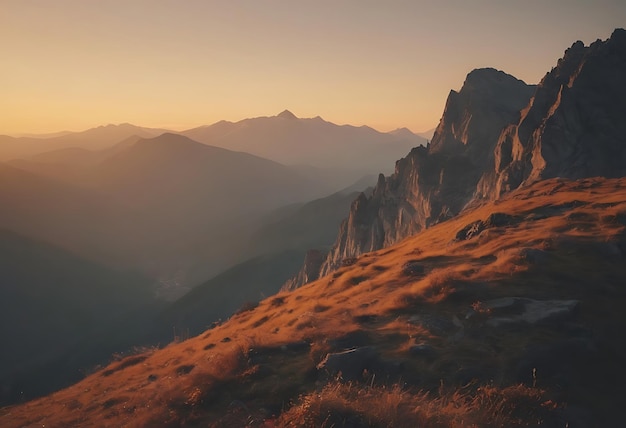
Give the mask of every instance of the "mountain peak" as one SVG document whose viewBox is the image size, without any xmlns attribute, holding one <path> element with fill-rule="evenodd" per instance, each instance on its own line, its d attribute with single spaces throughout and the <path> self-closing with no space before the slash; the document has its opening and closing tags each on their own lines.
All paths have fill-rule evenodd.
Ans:
<svg viewBox="0 0 626 428">
<path fill-rule="evenodd" d="M 285 119 L 297 119 L 297 118 L 293 113 L 286 109 L 279 114 L 278 113 L 277 117 Z"/>
</svg>

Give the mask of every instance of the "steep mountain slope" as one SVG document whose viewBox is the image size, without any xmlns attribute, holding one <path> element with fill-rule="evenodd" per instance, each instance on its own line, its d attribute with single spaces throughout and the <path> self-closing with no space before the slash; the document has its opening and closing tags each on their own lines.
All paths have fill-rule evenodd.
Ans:
<svg viewBox="0 0 626 428">
<path fill-rule="evenodd" d="M 626 85 L 621 77 L 626 73 L 626 31 L 617 29 L 609 40 L 596 42 L 587 48 L 580 42 L 575 43 L 535 89 L 512 77 L 492 69 L 475 70 L 469 74 L 460 92 L 451 91 L 442 118 L 429 147 L 415 149 L 396 164 L 396 171 L 389 179 L 381 175 L 372 197 L 359 197 L 354 203 L 348 218 L 341 228 L 335 246 L 322 265 L 321 274 L 327 274 L 341 265 L 342 261 L 368 251 L 385 247 L 431 225 L 455 216 L 467 205 L 485 198 L 496 198 L 505 192 L 539 179 L 558 176 L 576 178 L 599 175 L 617 177 L 625 174 L 626 147 L 624 143 L 625 127 L 621 118 L 626 110 Z"/>
<path fill-rule="evenodd" d="M 498 201 L 478 206 L 386 249 L 362 255 L 349 266 L 294 291 L 278 294 L 195 338 L 118 361 L 69 388 L 41 399 L 1 410 L 0 423 L 10 428 L 32 424 L 51 426 L 182 426 L 291 426 L 333 423 L 338 426 L 387 425 L 402 426 L 619 426 L 623 418 L 621 393 L 626 377 L 623 367 L 626 345 L 618 332 L 626 327 L 623 308 L 626 303 L 626 179 L 593 179 L 574 181 L 559 179 L 544 181 L 510 193 Z M 337 377 L 353 384 L 337 383 Z M 400 379 L 402 387 L 390 387 Z"/>
<path fill-rule="evenodd" d="M 366 174 L 389 172 L 395 161 L 405 154 L 412 148 L 426 143 L 426 140 L 408 131 L 400 135 L 382 133 L 368 127 L 341 126 L 325 121 L 319 117 L 307 119 L 297 117 L 287 110 L 276 116 L 247 119 L 235 123 L 223 121 L 212 125 L 184 131 L 182 134 L 200 142 L 229 149 L 250 153 L 288 165 L 308 165 L 320 168 L 336 168 L 342 171 L 351 171 L 352 175 L 344 178 L 340 186 L 344 186 Z"/>
<path fill-rule="evenodd" d="M 5 161 L 17 158 L 29 157 L 37 154 L 66 148 L 79 147 L 84 149 L 97 150 L 106 148 L 134 135 L 146 138 L 154 137 L 169 131 L 161 129 L 144 128 L 125 123 L 125 124 L 101 126 L 84 131 L 64 133 L 58 136 L 46 137 L 12 137 L 0 135 L 0 161 Z"/>
<path fill-rule="evenodd" d="M 573 44 L 566 52 L 555 68 L 544 77 L 530 103 L 521 113 L 521 119 L 507 128 L 500 137 L 497 145 L 495 167 L 486 173 L 478 190 L 480 196 L 497 198 L 501 193 L 535 180 L 556 177 L 575 178 L 597 176 L 619 177 L 626 175 L 626 123 L 623 119 L 626 108 L 626 84 L 623 78 L 626 73 L 626 29 L 617 29 L 607 41 L 597 41 L 586 47 L 579 41 Z"/>
<path fill-rule="evenodd" d="M 371 197 L 361 196 L 354 201 L 348 219 L 342 224 L 337 241 L 321 268 L 321 276 L 341 266 L 342 260 L 351 258 L 363 253 L 388 246 L 433 224 L 456 215 L 471 199 L 482 173 L 493 158 L 493 153 L 498 136 L 504 126 L 519 116 L 519 111 L 528 101 L 534 88 L 502 72 L 492 69 L 479 69 L 470 73 L 459 93 L 451 90 L 442 119 L 429 146 L 415 148 L 407 156 L 396 163 L 396 172 L 387 179 L 381 174 L 377 185 Z"/>
<path fill-rule="evenodd" d="M 114 271 L 44 243 L 33 241 L 8 231 L 0 230 L 0 340 L 4 346 L 0 357 L 0 402 L 29 398 L 47 393 L 81 378 L 79 370 L 106 361 L 111 352 L 125 349 L 128 344 L 124 339 L 136 341 L 138 337 L 126 337 L 122 334 L 104 339 L 101 332 L 114 326 L 127 332 L 131 326 L 118 323 L 131 313 L 139 317 L 156 313 L 153 282 L 138 275 Z M 93 352 L 97 347 L 101 352 Z"/>
</svg>

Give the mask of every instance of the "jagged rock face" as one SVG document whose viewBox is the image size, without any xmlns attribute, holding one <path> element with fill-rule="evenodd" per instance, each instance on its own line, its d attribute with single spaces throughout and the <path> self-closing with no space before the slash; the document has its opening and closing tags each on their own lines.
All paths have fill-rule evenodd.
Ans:
<svg viewBox="0 0 626 428">
<path fill-rule="evenodd" d="M 494 168 L 485 174 L 477 190 L 477 196 L 495 199 L 505 192 L 537 180 L 554 177 L 579 178 L 596 176 L 615 177 L 626 175 L 626 121 L 624 117 L 626 107 L 626 31 L 618 28 L 606 42 L 597 41 L 586 48 L 581 41 L 572 44 L 556 67 L 543 78 L 528 106 L 522 110 L 520 120 L 506 129 L 499 138 L 495 151 Z"/>
<path fill-rule="evenodd" d="M 342 260 L 388 246 L 433 224 L 457 214 L 472 197 L 478 181 L 488 165 L 493 164 L 493 153 L 497 138 L 505 126 L 518 118 L 520 109 L 528 103 L 534 88 L 513 77 L 495 69 L 488 68 L 471 71 L 459 92 L 451 91 L 440 123 L 428 148 L 418 147 L 396 163 L 395 173 L 387 179 L 381 175 L 372 196 L 367 199 L 363 194 L 353 203 L 348 219 L 342 224 L 338 239 L 323 265 L 321 275 L 325 275 L 340 266 Z"/>
<path fill-rule="evenodd" d="M 530 86 L 502 72 L 492 69 L 472 70 L 459 92 L 451 91 L 440 123 L 428 148 L 417 147 L 397 163 L 395 173 L 387 179 L 381 175 L 372 196 L 368 198 L 362 195 L 353 203 L 348 219 L 341 226 L 338 239 L 321 267 L 322 276 L 340 267 L 342 260 L 391 245 L 433 224 L 456 215 L 469 203 L 498 198 L 501 194 L 537 180 L 555 177 L 575 179 L 594 176 L 617 177 L 626 175 L 626 63 L 626 31 L 618 28 L 607 42 L 597 41 L 588 47 L 577 41 L 537 87 Z"/>
<path fill-rule="evenodd" d="M 321 267 L 327 253 L 316 250 L 310 250 L 306 252 L 304 263 L 297 275 L 285 282 L 285 284 L 281 287 L 281 291 L 291 291 L 302 285 L 315 280 L 319 278 Z"/>
</svg>

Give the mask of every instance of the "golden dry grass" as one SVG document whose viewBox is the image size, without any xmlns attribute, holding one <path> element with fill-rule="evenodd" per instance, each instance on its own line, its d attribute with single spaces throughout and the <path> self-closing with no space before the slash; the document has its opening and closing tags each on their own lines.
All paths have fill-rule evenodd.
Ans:
<svg viewBox="0 0 626 428">
<path fill-rule="evenodd" d="M 567 238 L 582 242 L 607 242 L 624 233 L 624 225 L 616 219 L 626 214 L 626 179 L 591 179 L 572 182 L 556 178 L 510 194 L 500 201 L 483 205 L 407 239 L 392 247 L 361 256 L 355 263 L 292 292 L 283 292 L 268 298 L 255 307 L 232 316 L 228 321 L 194 338 L 123 360 L 117 361 L 68 388 L 30 402 L 0 410 L 0 427 L 178 426 L 188 425 L 235 426 L 242 423 L 263 427 L 266 420 L 284 427 L 310 417 L 320 426 L 330 426 L 326 408 L 332 405 L 340 409 L 338 415 L 360 418 L 372 426 L 402 426 L 404 419 L 432 426 L 501 426 L 500 421 L 516 417 L 515 407 L 532 401 L 532 409 L 544 409 L 534 391 L 518 387 L 487 387 L 432 395 L 432 386 L 447 367 L 466 363 L 461 358 L 498 362 L 511 356 L 542 333 L 531 334 L 519 343 L 502 339 L 500 355 L 492 355 L 482 340 L 469 338 L 458 344 L 424 326 L 408 323 L 413 314 L 436 311 L 450 318 L 463 315 L 477 299 L 530 292 L 535 296 L 591 296 L 584 290 L 571 286 L 580 278 L 594 278 L 595 273 L 568 244 Z M 313 372 L 315 365 L 332 348 L 332 341 L 353 332 L 364 332 L 386 357 L 401 358 L 412 344 L 427 340 L 440 354 L 435 362 L 408 360 L 405 369 L 407 378 L 412 373 L 427 373 L 419 378 L 429 395 L 391 387 L 366 388 L 332 383 L 321 389 Z M 519 222 L 511 227 L 491 228 L 470 241 L 455 241 L 456 233 L 470 223 L 485 219 L 495 211 L 518 216 Z M 556 250 L 554 260 L 546 267 L 529 265 L 519 249 Z M 588 305 L 580 317 L 594 321 L 602 316 L 615 321 L 595 305 Z M 424 275 L 407 275 L 402 268 L 408 261 L 424 265 Z M 303 341 L 312 345 L 307 352 L 281 351 L 281 346 Z M 608 275 L 623 276 L 623 266 L 602 264 Z M 250 350 L 258 350 L 268 357 L 262 364 L 252 360 Z M 601 303 L 611 308 L 619 303 L 608 297 Z M 233 409 L 232 402 L 244 402 L 246 411 Z M 501 416 L 486 419 L 493 412 Z M 528 409 L 526 420 L 534 414 Z"/>
<path fill-rule="evenodd" d="M 501 389 L 490 386 L 457 388 L 448 391 L 443 387 L 437 395 L 424 392 L 410 392 L 397 385 L 389 386 L 363 386 L 336 382 L 327 384 L 319 391 L 300 397 L 297 403 L 271 424 L 276 427 L 373 427 L 481 427 L 507 427 L 539 425 L 557 405 L 544 397 L 544 391 L 517 385 Z"/>
</svg>

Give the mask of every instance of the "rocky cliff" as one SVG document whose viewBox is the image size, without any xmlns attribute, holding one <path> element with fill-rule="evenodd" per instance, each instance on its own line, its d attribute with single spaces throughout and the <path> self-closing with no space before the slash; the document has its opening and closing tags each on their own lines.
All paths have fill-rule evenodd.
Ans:
<svg viewBox="0 0 626 428">
<path fill-rule="evenodd" d="M 495 150 L 495 160 L 493 168 L 485 173 L 477 189 L 477 197 L 497 198 L 503 193 L 537 180 L 556 177 L 562 177 L 575 179 L 594 176 L 617 177 L 626 175 L 626 121 L 624 117 L 626 107 L 626 31 L 618 28 L 607 41 L 596 41 L 586 48 L 580 40 L 566 50 L 564 56 L 552 70 L 543 78 L 529 104 L 521 112 L 519 121 L 508 126 L 499 138 Z"/>
<path fill-rule="evenodd" d="M 382 174 L 371 197 L 360 196 L 353 204 L 347 220 L 341 225 L 338 239 L 322 266 L 321 276 L 339 267 L 344 259 L 355 257 L 362 253 L 386 247 L 433 224 L 458 214 L 472 197 L 481 176 L 487 166 L 493 164 L 493 152 L 499 135 L 505 126 L 518 118 L 520 109 L 528 103 L 534 88 L 511 76 L 491 68 L 475 70 L 469 73 L 460 91 L 450 91 L 443 116 L 429 146 L 414 148 L 407 156 L 396 163 L 395 173 L 386 179 Z"/>
<path fill-rule="evenodd" d="M 442 118 L 428 147 L 417 147 L 396 163 L 395 173 L 387 178 L 381 175 L 371 197 L 359 196 L 353 203 L 347 219 L 342 223 L 337 240 L 321 267 L 320 276 L 339 268 L 344 260 L 393 244 L 431 225 L 455 216 L 471 202 L 497 198 L 503 193 L 537 180 L 558 176 L 572 178 L 599 176 L 617 177 L 626 175 L 626 123 L 623 119 L 626 105 L 626 31 L 619 29 L 606 41 L 597 41 L 588 47 L 577 41 L 535 88 L 503 72 L 488 68 L 475 70 L 469 73 L 460 91 L 450 91 Z M 297 280 L 289 286 L 302 285 Z"/>
</svg>

